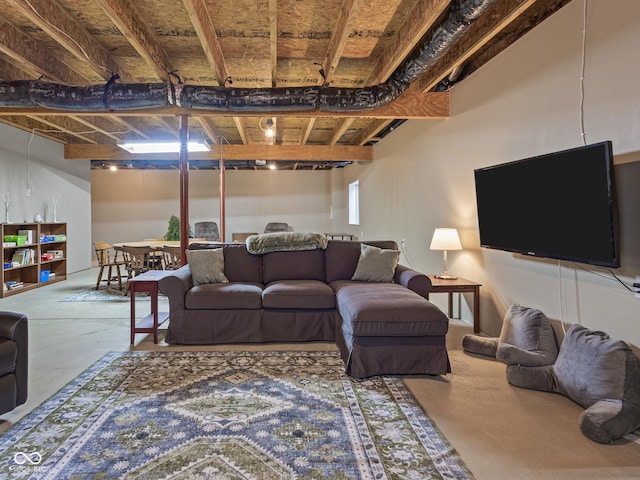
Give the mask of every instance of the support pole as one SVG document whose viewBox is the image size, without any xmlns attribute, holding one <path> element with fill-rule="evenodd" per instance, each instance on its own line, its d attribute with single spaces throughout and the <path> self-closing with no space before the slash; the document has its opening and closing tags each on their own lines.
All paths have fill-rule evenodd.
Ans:
<svg viewBox="0 0 640 480">
<path fill-rule="evenodd" d="M 180 241 L 181 259 L 184 266 L 187 262 L 186 255 L 186 251 L 188 247 L 189 239 L 189 212 L 188 205 L 189 201 L 188 176 L 188 115 L 180 115 L 180 147 L 179 162 L 180 184 Z"/>
<path fill-rule="evenodd" d="M 222 151 L 222 137 L 219 145 L 220 151 L 220 158 L 219 163 L 220 173 L 219 177 L 220 181 L 220 236 L 222 242 L 226 242 L 225 225 L 226 218 L 225 215 L 225 186 L 226 182 L 225 175 L 225 165 L 223 156 Z"/>
</svg>

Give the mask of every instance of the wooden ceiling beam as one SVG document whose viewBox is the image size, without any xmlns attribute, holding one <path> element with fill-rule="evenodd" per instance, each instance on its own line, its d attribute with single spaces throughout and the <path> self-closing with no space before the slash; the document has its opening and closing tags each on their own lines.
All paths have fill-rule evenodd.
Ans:
<svg viewBox="0 0 640 480">
<path fill-rule="evenodd" d="M 95 117 L 87 118 L 80 116 L 69 115 L 69 118 L 88 127 L 95 131 L 104 135 L 111 138 L 116 141 L 122 141 L 120 136 L 125 132 L 113 132 L 114 126 L 113 122 L 107 121 L 100 117 Z"/>
<path fill-rule="evenodd" d="M 277 50 L 278 36 L 277 13 L 278 13 L 277 0 L 269 0 L 269 10 L 268 15 L 270 38 L 269 42 L 270 50 L 271 74 L 271 86 L 276 88 L 277 65 L 278 55 Z"/>
<path fill-rule="evenodd" d="M 288 161 L 294 160 L 307 161 L 373 161 L 373 147 L 358 146 L 296 145 L 237 145 L 219 144 L 212 147 L 210 152 L 188 154 L 190 161 L 205 160 L 218 160 L 220 156 L 220 148 L 222 148 L 222 157 L 227 160 L 247 160 Z M 84 144 L 69 144 L 64 146 L 64 158 L 70 160 L 159 160 L 164 159 L 173 160 L 178 159 L 178 154 L 160 154 L 134 155 L 113 144 L 92 145 Z"/>
<path fill-rule="evenodd" d="M 330 85 L 334 76 L 345 46 L 349 38 L 352 28 L 353 22 L 359 9 L 359 0 L 343 0 L 338 18 L 328 46 L 326 54 L 322 64 L 325 74 L 324 85 Z"/>
<path fill-rule="evenodd" d="M 301 145 L 305 145 L 306 144 L 311 133 L 314 127 L 315 122 L 315 118 L 309 118 L 306 123 L 306 126 L 303 130 L 303 131 L 300 143 Z"/>
<path fill-rule="evenodd" d="M 66 133 L 75 138 L 92 144 L 96 144 L 99 142 L 94 138 L 93 138 L 84 133 L 77 133 L 77 125 L 70 125 L 70 121 L 68 117 L 57 117 L 55 120 L 33 116 L 27 116 L 30 118 L 38 122 L 40 122 L 61 132 Z"/>
<path fill-rule="evenodd" d="M 83 84 L 86 80 L 54 56 L 48 54 L 46 50 L 41 48 L 38 42 L 0 17 L 0 51 L 12 60 L 14 66 L 22 70 L 30 75 L 46 77 L 48 80 L 64 84 Z"/>
<path fill-rule="evenodd" d="M 392 46 L 384 50 L 379 58 L 375 67 L 365 82 L 366 85 L 377 84 L 385 82 L 396 69 L 403 62 L 432 26 L 438 18 L 450 3 L 450 0 L 427 0 L 429 1 L 419 1 L 397 30 Z"/>
<path fill-rule="evenodd" d="M 59 3 L 48 0 L 9 0 L 18 10 L 37 26 L 78 59 L 88 62 L 90 67 L 101 77 L 107 81 L 115 73 L 122 73 L 116 61 L 107 50 L 92 37 L 82 25 L 73 17 L 60 7 Z"/>
<path fill-rule="evenodd" d="M 146 139 L 152 139 L 152 135 L 148 134 L 148 125 L 140 121 L 136 118 L 132 117 L 125 117 L 115 116 L 114 120 L 122 124 L 126 128 L 132 132 Z"/>
<path fill-rule="evenodd" d="M 176 138 L 179 138 L 179 127 L 176 126 L 171 123 L 171 120 L 163 117 L 157 117 L 156 119 L 165 130 L 172 136 Z"/>
<path fill-rule="evenodd" d="M 70 136 L 62 132 L 56 133 L 48 132 L 46 128 L 43 128 L 43 124 L 39 120 L 35 120 L 28 116 L 22 116 L 18 117 L 10 116 L 0 117 L 0 122 L 17 128 L 30 133 L 40 136 L 59 143 L 64 143 L 73 139 Z"/>
<path fill-rule="evenodd" d="M 351 142 L 352 145 L 362 145 L 366 143 L 372 139 L 393 120 L 376 120 L 378 121 L 371 122 L 368 128 L 366 129 Z"/>
<path fill-rule="evenodd" d="M 215 72 L 219 86 L 224 86 L 225 82 L 229 75 L 222 50 L 213 23 L 205 5 L 204 0 L 182 0 L 187 11 L 201 44 L 208 61 Z"/>
<path fill-rule="evenodd" d="M 199 123 L 201 127 L 211 142 L 214 144 L 219 142 L 219 136 L 212 125 L 210 123 L 208 118 L 199 116 L 195 116 L 195 118 Z"/>
<path fill-rule="evenodd" d="M 348 118 L 343 120 L 342 119 L 340 126 L 336 130 L 334 134 L 329 142 L 329 145 L 335 145 L 349 128 L 355 120 L 355 118 Z"/>
<path fill-rule="evenodd" d="M 244 145 L 250 144 L 250 139 L 247 130 L 246 124 L 244 118 L 236 116 L 234 116 L 233 119 L 239 134 Z"/>
<path fill-rule="evenodd" d="M 141 19 L 134 7 L 134 2 L 130 2 L 126 0 L 94 0 L 98 4 L 138 53 L 154 70 L 160 79 L 165 80 L 168 74 L 174 70 L 170 61 L 166 54 L 160 45 L 156 40 L 153 30 Z"/>
</svg>

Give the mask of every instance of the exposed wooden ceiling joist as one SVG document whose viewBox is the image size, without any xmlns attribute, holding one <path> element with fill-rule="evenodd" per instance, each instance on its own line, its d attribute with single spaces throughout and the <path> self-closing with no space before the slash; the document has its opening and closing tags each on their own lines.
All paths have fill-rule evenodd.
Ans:
<svg viewBox="0 0 640 480">
<path fill-rule="evenodd" d="M 430 36 L 452 9 L 464 9 L 468 0 L 258 0 L 183 0 L 169 3 L 155 0 L 0 0 L 0 85 L 13 81 L 36 80 L 61 84 L 60 95 L 65 96 L 64 86 L 105 86 L 116 72 L 121 78 L 116 81 L 137 84 L 172 82 L 179 94 L 182 83 L 232 88 L 235 95 L 243 95 L 243 88 L 299 88 L 325 86 L 359 89 L 385 82 Z M 176 138 L 176 116 L 189 115 L 195 118 L 190 124 L 191 135 L 250 147 L 267 146 L 268 140 L 258 131 L 259 118 L 273 118 L 277 128 L 276 143 L 315 146 L 362 145 L 391 133 L 390 124 L 406 119 L 424 120 L 446 118 L 449 114 L 450 89 L 571 0 L 495 0 L 494 4 L 464 31 L 459 41 L 447 46 L 444 54 L 419 75 L 418 79 L 398 98 L 385 106 L 355 112 L 318 110 L 288 111 L 265 109 L 222 112 L 169 106 L 156 108 L 109 110 L 64 110 L 19 106 L 2 106 L 2 92 L 0 87 L 0 121 L 68 145 L 115 144 L 127 140 Z M 453 80 L 452 70 L 461 75 Z"/>
<path fill-rule="evenodd" d="M 364 146 L 292 145 L 238 145 L 218 144 L 213 146 L 210 152 L 188 154 L 190 160 L 216 160 L 220 158 L 220 147 L 224 159 L 233 160 L 251 160 L 284 161 L 292 159 L 303 161 L 373 161 L 373 147 Z M 71 160 L 159 160 L 163 159 L 172 160 L 178 159 L 178 154 L 131 154 L 116 145 L 105 145 L 69 144 L 64 146 L 64 158 Z"/>
</svg>

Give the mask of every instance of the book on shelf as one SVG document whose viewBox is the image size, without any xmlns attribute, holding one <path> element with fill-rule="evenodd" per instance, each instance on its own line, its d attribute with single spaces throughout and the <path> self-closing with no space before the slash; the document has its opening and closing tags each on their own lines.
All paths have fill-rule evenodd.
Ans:
<svg viewBox="0 0 640 480">
<path fill-rule="evenodd" d="M 24 286 L 24 283 L 21 281 L 8 281 L 4 283 L 7 290 L 13 290 L 18 289 Z"/>
<path fill-rule="evenodd" d="M 19 249 L 15 251 L 12 257 L 12 262 L 14 265 L 17 264 L 22 266 L 34 264 L 35 260 L 35 249 L 30 249 L 24 248 L 26 249 Z"/>
</svg>

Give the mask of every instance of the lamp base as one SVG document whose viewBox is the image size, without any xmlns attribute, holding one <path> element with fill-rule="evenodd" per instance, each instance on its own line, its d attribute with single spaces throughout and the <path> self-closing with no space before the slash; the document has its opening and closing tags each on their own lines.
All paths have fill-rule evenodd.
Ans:
<svg viewBox="0 0 640 480">
<path fill-rule="evenodd" d="M 435 275 L 435 278 L 449 280 L 454 280 L 458 278 L 456 275 L 452 275 L 447 273 L 441 273 L 443 274 L 439 274 Z"/>
</svg>

